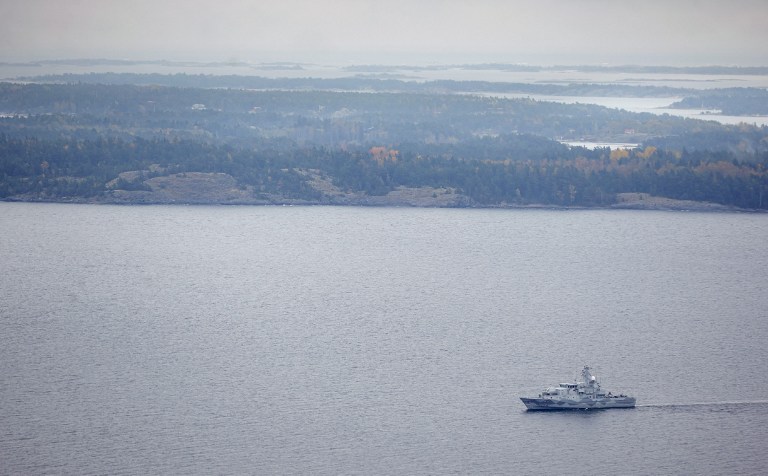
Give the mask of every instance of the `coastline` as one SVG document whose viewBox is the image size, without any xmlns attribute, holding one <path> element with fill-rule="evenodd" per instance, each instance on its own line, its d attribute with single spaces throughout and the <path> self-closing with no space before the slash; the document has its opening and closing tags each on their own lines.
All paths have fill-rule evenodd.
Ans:
<svg viewBox="0 0 768 476">
<path fill-rule="evenodd" d="M 459 195 L 457 200 L 446 202 L 432 197 L 424 198 L 425 190 L 404 189 L 396 191 L 384 196 L 370 196 L 358 194 L 354 197 L 348 197 L 332 199 L 311 200 L 280 197 L 222 200 L 198 198 L 193 200 L 177 199 L 154 199 L 147 196 L 132 200 L 125 197 L 117 199 L 113 196 L 85 197 L 60 197 L 62 198 L 19 196 L 2 198 L 0 202 L 11 203 L 49 203 L 95 205 L 144 206 L 168 205 L 175 206 L 297 206 L 303 207 L 328 206 L 386 208 L 447 208 L 525 210 L 625 210 L 715 213 L 766 213 L 766 210 L 739 208 L 715 203 L 673 199 L 655 196 L 645 193 L 625 193 L 617 194 L 617 202 L 603 206 L 567 206 L 552 204 L 508 204 L 488 204 L 472 203 L 467 196 Z"/>
</svg>

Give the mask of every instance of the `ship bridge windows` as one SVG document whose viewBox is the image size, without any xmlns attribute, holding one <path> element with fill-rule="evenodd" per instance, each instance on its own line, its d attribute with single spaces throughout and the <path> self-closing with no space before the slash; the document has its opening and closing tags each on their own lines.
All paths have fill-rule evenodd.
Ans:
<svg viewBox="0 0 768 476">
<path fill-rule="evenodd" d="M 560 393 L 558 388 L 555 388 L 552 387 L 545 389 L 543 393 L 544 396 L 556 396 Z"/>
</svg>

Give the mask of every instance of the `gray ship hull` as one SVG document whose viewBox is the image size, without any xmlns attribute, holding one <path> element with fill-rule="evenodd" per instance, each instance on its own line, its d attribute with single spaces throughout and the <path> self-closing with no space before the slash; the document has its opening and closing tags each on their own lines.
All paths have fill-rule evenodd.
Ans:
<svg viewBox="0 0 768 476">
<path fill-rule="evenodd" d="M 632 397 L 617 397 L 595 398 L 573 399 L 532 398 L 525 398 L 520 398 L 528 410 L 550 410 L 569 410 L 592 409 L 627 408 L 634 408 L 636 399 Z"/>
</svg>

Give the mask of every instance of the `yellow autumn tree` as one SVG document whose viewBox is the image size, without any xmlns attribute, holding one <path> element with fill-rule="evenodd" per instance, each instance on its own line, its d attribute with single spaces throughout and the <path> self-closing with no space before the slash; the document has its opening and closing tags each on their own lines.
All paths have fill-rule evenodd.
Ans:
<svg viewBox="0 0 768 476">
<path fill-rule="evenodd" d="M 635 155 L 639 158 L 647 159 L 648 158 L 656 152 L 657 148 L 653 146 L 647 146 L 642 152 L 638 151 Z"/>
<path fill-rule="evenodd" d="M 399 153 L 399 151 L 382 146 L 373 146 L 369 151 L 372 160 L 376 161 L 380 166 L 387 162 L 397 162 Z"/>
<path fill-rule="evenodd" d="M 629 150 L 627 149 L 621 149 L 619 148 L 611 150 L 610 157 L 611 161 L 617 161 L 624 158 L 628 158 L 629 156 Z"/>
</svg>

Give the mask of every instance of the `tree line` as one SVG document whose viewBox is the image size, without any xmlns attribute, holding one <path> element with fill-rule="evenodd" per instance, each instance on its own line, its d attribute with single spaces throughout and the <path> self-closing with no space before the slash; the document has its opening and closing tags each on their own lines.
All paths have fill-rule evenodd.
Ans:
<svg viewBox="0 0 768 476">
<path fill-rule="evenodd" d="M 613 203 L 618 192 L 639 192 L 679 199 L 709 201 L 750 209 L 765 209 L 768 128 L 635 113 L 585 104 L 567 104 L 439 92 L 361 92 L 222 89 L 130 84 L 34 84 L 0 83 L 0 199 L 107 201 L 112 190 L 148 190 L 146 181 L 156 176 L 194 172 L 226 173 L 258 197 L 283 197 L 324 204 L 331 199 L 312 185 L 308 171 L 324 176 L 343 192 L 379 196 L 401 187 L 428 187 L 448 189 L 468 197 L 467 203 L 476 206 L 528 205 L 603 206 Z M 634 141 L 641 145 L 633 150 L 590 149 L 565 146 L 560 140 L 579 139 Z"/>
<path fill-rule="evenodd" d="M 477 137 L 508 135 L 512 133 L 537 135 L 551 139 L 626 142 L 658 145 L 658 141 L 676 141 L 675 148 L 715 150 L 724 147 L 736 154 L 759 153 L 768 149 L 767 128 L 727 126 L 712 122 L 649 114 L 639 114 L 587 104 L 571 104 L 448 93 L 407 92 L 362 92 L 219 89 L 103 84 L 32 84 L 0 83 L 0 133 L 13 137 L 69 138 L 94 140 L 100 137 L 176 138 L 247 147 L 259 147 L 266 141 L 281 139 L 290 147 L 320 146 L 324 147 L 369 146 L 410 142 L 428 144 L 472 144 Z"/>
<path fill-rule="evenodd" d="M 0 135 L 0 198 L 42 200 L 87 199 L 92 201 L 107 200 L 111 189 L 141 190 L 143 181 L 153 176 L 189 172 L 225 173 L 233 176 L 241 187 L 251 186 L 257 196 L 279 196 L 323 204 L 328 198 L 311 186 L 304 171 L 313 170 L 327 177 L 341 190 L 371 195 L 383 195 L 399 187 L 424 187 L 447 188 L 468 197 L 472 206 L 528 205 L 533 204 L 575 207 L 607 206 L 615 202 L 617 192 L 639 192 L 685 200 L 707 201 L 748 209 L 768 209 L 767 153 L 744 162 L 727 152 L 691 151 L 671 152 L 650 147 L 631 150 L 564 148 L 557 151 L 535 146 L 542 139 L 534 137 L 483 138 L 493 151 L 497 142 L 507 139 L 518 144 L 518 149 L 507 148 L 501 157 L 490 154 L 468 156 L 442 147 L 430 153 L 429 148 L 404 145 L 398 149 L 388 146 L 342 150 L 318 147 L 284 149 L 268 147 L 256 150 L 184 140 L 147 139 L 49 140 L 36 138 L 18 139 Z M 114 181 L 125 171 L 143 171 L 137 180 Z M 522 147 L 530 139 L 530 149 Z"/>
</svg>

